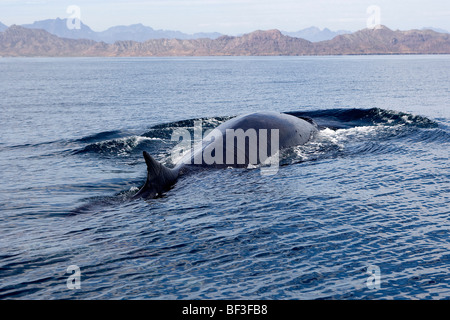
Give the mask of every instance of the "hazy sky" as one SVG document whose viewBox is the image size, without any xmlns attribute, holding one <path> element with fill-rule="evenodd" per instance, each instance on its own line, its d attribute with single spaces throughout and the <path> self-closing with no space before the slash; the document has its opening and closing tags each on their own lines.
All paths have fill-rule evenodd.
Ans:
<svg viewBox="0 0 450 320">
<path fill-rule="evenodd" d="M 31 23 L 35 21 L 59 17 L 68 18 L 67 8 L 71 5 L 79 7 L 81 21 L 96 31 L 101 31 L 115 25 L 125 25 L 140 23 L 158 29 L 179 30 L 187 33 L 216 31 L 230 35 L 248 32 L 258 29 L 278 29 L 286 31 L 296 31 L 310 26 L 327 27 L 333 30 L 343 29 L 353 31 L 364 29 L 371 14 L 367 13 L 367 8 L 374 5 L 380 8 L 380 22 L 390 28 L 403 30 L 426 27 L 433 27 L 450 30 L 450 0 L 398 0 L 358 0 L 219 0 L 163 0 L 135 1 L 115 0 L 108 1 L 92 0 L 0 0 L 0 21 L 6 25 Z"/>
</svg>

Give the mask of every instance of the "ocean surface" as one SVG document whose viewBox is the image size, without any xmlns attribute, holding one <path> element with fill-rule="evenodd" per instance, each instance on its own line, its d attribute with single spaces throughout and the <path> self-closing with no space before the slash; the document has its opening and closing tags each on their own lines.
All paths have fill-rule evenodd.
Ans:
<svg viewBox="0 0 450 320">
<path fill-rule="evenodd" d="M 117 58 L 0 58 L 0 299 L 448 299 L 450 295 L 450 55 L 430 56 L 261 57 Z M 156 200 L 130 200 L 147 178 L 143 150 L 168 166 L 174 166 L 171 155 L 177 144 L 170 139 L 174 128 L 191 128 L 200 119 L 206 131 L 235 116 L 261 110 L 280 111 L 313 118 L 319 125 L 319 134 L 306 145 L 281 151 L 281 167 L 275 175 L 263 175 L 261 168 L 197 170 L 180 178 L 173 188 Z"/>
</svg>

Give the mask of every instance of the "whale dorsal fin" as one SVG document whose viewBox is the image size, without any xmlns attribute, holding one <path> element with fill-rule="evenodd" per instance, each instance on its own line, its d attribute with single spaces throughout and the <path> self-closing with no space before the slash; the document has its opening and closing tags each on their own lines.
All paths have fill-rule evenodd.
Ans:
<svg viewBox="0 0 450 320">
<path fill-rule="evenodd" d="M 144 151 L 143 154 L 145 161 L 147 165 L 147 180 L 145 184 L 134 197 L 153 198 L 167 190 L 176 182 L 178 175 L 178 171 L 166 167 L 162 164 L 155 160 L 148 152 Z"/>
</svg>

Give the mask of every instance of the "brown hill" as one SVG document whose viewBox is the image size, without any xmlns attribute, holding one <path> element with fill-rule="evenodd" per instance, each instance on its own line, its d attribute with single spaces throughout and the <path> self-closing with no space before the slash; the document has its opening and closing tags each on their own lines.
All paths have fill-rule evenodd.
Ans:
<svg viewBox="0 0 450 320">
<path fill-rule="evenodd" d="M 0 56 L 52 56 L 56 57 L 61 56 L 84 56 L 95 55 L 104 52 L 107 47 L 105 43 L 100 43 L 90 40 L 77 40 L 60 38 L 49 33 L 43 30 L 35 29 L 28 29 L 15 25 L 0 33 Z"/>
<path fill-rule="evenodd" d="M 429 30 L 393 31 L 383 25 L 375 29 L 366 29 L 350 34 L 341 35 L 337 36 L 331 40 L 319 42 L 315 44 L 315 54 L 320 55 L 332 55 L 337 54 L 341 55 L 354 54 L 437 54 L 450 53 L 450 35 Z"/>
<path fill-rule="evenodd" d="M 43 30 L 29 29 L 17 26 L 12 26 L 0 34 L 0 56 L 145 56 L 238 56 L 313 55 L 339 55 L 362 54 L 437 54 L 450 53 L 450 35 L 429 30 L 394 31 L 382 26 L 377 29 L 365 29 L 354 33 L 337 36 L 331 40 L 313 43 L 306 40 L 282 35 L 279 30 L 257 31 L 239 37 L 223 36 L 214 40 L 210 39 L 181 40 L 177 39 L 154 39 L 143 42 L 127 41 L 120 41 L 110 44 L 88 40 L 80 40 L 60 38 Z"/>
</svg>

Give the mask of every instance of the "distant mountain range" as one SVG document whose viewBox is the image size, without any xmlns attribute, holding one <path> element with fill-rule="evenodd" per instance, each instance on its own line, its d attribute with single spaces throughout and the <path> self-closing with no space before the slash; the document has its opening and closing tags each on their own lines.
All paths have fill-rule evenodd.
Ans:
<svg viewBox="0 0 450 320">
<path fill-rule="evenodd" d="M 127 26 L 115 26 L 101 32 L 93 31 L 91 28 L 80 21 L 80 29 L 69 29 L 67 26 L 67 19 L 58 19 L 52 19 L 37 21 L 32 24 L 26 24 L 21 27 L 32 29 L 42 29 L 59 37 L 74 39 L 86 39 L 98 41 L 102 41 L 108 43 L 113 43 L 117 41 L 130 40 L 139 42 L 143 42 L 150 39 L 191 39 L 206 38 L 215 39 L 223 35 L 217 32 L 209 33 L 203 33 L 187 34 L 179 31 L 163 30 L 154 30 L 153 28 L 139 24 L 135 24 Z"/>
<path fill-rule="evenodd" d="M 30 29 L 14 25 L 0 33 L 0 56 L 109 56 L 114 57 L 137 56 L 227 56 L 320 55 L 356 55 L 379 54 L 450 54 L 450 34 L 426 30 L 394 31 L 384 26 L 374 29 L 365 29 L 349 34 L 339 35 L 330 40 L 315 42 L 284 35 L 278 30 L 257 31 L 237 37 L 229 36 L 222 36 L 216 39 L 203 38 L 199 39 L 151 39 L 143 42 L 131 41 L 117 41 L 113 44 L 86 39 L 71 39 L 59 37 L 41 29 Z"/>
<path fill-rule="evenodd" d="M 420 30 L 430 30 L 441 33 L 449 33 L 449 31 L 439 28 L 429 27 L 425 27 Z"/>
<path fill-rule="evenodd" d="M 280 31 L 285 35 L 292 37 L 301 38 L 312 42 L 316 42 L 330 40 L 339 35 L 344 34 L 349 34 L 353 32 L 349 31 L 343 30 L 336 31 L 332 31 L 327 28 L 321 30 L 315 26 L 308 28 L 304 29 L 294 32 Z"/>
<path fill-rule="evenodd" d="M 9 27 L 0 22 L 0 32 L 2 32 L 8 28 Z"/>
<path fill-rule="evenodd" d="M 150 39 L 198 39 L 203 38 L 216 39 L 223 35 L 217 32 L 207 33 L 201 33 L 187 34 L 179 31 L 165 30 L 156 30 L 142 24 L 135 24 L 127 26 L 114 26 L 104 31 L 98 32 L 94 31 L 80 20 L 80 29 L 71 29 L 67 28 L 67 19 L 63 19 L 57 18 L 38 21 L 31 24 L 23 24 L 22 27 L 33 29 L 42 29 L 59 37 L 74 39 L 86 39 L 98 41 L 102 41 L 108 43 L 113 43 L 117 41 L 130 40 L 139 42 L 143 42 Z M 326 28 L 322 30 L 316 27 L 310 27 L 295 32 L 281 31 L 282 34 L 292 37 L 301 38 L 313 42 L 329 40 L 338 35 L 351 33 L 351 31 L 340 30 L 335 32 Z M 0 32 L 5 30 L 8 27 L 0 22 Z"/>
<path fill-rule="evenodd" d="M 129 40 L 139 42 L 144 42 L 151 39 L 179 39 L 181 40 L 206 38 L 211 39 L 216 39 L 224 35 L 217 32 L 187 34 L 179 31 L 165 30 L 156 30 L 148 26 L 141 24 L 135 24 L 127 26 L 115 26 L 100 32 L 93 31 L 90 27 L 80 21 L 80 28 L 76 29 L 69 29 L 67 26 L 67 19 L 56 18 L 38 21 L 31 24 L 25 24 L 20 26 L 31 29 L 41 29 L 62 38 L 75 39 L 85 39 L 112 44 L 117 41 L 125 41 Z M 281 31 L 282 34 L 291 37 L 299 38 L 314 42 L 330 40 L 339 35 L 347 34 L 351 34 L 351 31 L 344 30 L 332 31 L 327 28 L 321 29 L 314 26 L 293 32 L 289 31 Z M 432 30 L 441 33 L 449 33 L 445 30 L 436 28 L 428 27 L 421 30 Z M 8 27 L 0 22 L 0 32 L 5 31 Z"/>
</svg>

